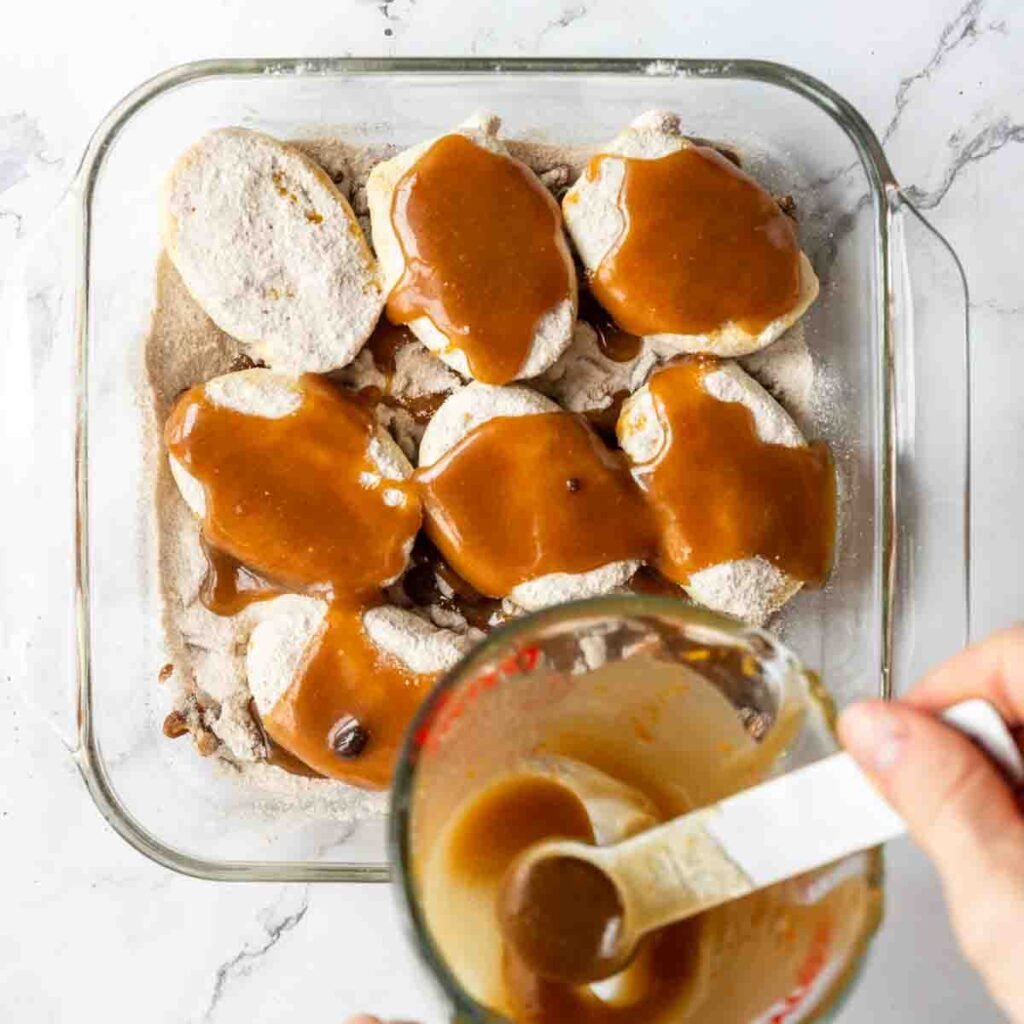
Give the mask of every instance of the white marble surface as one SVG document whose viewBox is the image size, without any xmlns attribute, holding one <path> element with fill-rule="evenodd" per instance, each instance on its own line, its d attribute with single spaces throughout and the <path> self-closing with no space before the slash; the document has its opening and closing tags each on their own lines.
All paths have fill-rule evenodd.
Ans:
<svg viewBox="0 0 1024 1024">
<path fill-rule="evenodd" d="M 214 55 L 575 55 L 764 57 L 793 64 L 827 81 L 857 105 L 883 139 L 897 174 L 963 257 L 972 290 L 974 393 L 974 630 L 978 634 L 1020 616 L 1024 605 L 1022 432 L 1024 408 L 1017 391 L 1024 372 L 1021 226 L 1024 222 L 1024 6 L 1012 0 L 868 0 L 843 4 L 730 0 L 582 0 L 570 3 L 476 4 L 446 0 L 290 0 L 180 0 L 165 7 L 116 1 L 36 0 L 5 7 L 0 38 L 0 271 L 9 266 L 18 243 L 39 228 L 69 180 L 92 127 L 124 91 L 168 65 Z M 59 630 L 39 626 L 39 643 L 0 664 L 0 1018 L 30 1024 L 46 1021 L 246 1022 L 337 1021 L 358 1008 L 439 1022 L 443 1011 L 405 946 L 386 887 L 216 885 L 173 875 L 141 858 L 104 825 L 59 743 L 22 703 L 18 688 L 53 685 L 52 675 L 67 668 Z M 977 1022 L 1000 1019 L 953 949 L 931 871 L 908 846 L 896 846 L 889 856 L 888 920 L 842 1021 Z M 17 580 L 0 587 L 0 632 L 19 595 Z M 17 537 L 18 544 L 45 544 L 45 536 Z M 17 500 L 0 486 L 0 508 Z M 52 610 L 32 609 L 42 625 Z"/>
</svg>

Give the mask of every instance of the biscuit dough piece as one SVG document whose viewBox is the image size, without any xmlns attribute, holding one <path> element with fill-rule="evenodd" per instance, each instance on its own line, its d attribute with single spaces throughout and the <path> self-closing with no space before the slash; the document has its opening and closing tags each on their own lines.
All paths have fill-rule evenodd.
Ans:
<svg viewBox="0 0 1024 1024">
<path fill-rule="evenodd" d="M 249 636 L 246 652 L 246 670 L 251 692 L 260 715 L 267 715 L 296 679 L 309 656 L 311 645 L 322 636 L 329 606 L 325 600 L 297 595 L 286 595 L 263 603 L 254 613 L 257 621 Z M 409 611 L 385 605 L 363 611 L 362 622 L 367 636 L 382 655 L 399 663 L 410 672 L 424 674 L 445 671 L 453 667 L 472 642 L 474 637 L 435 626 Z"/>
<path fill-rule="evenodd" d="M 475 428 L 495 418 L 525 416 L 561 412 L 560 407 L 549 399 L 525 386 L 494 387 L 474 382 L 447 399 L 429 423 L 421 443 L 419 461 L 420 469 L 434 464 Z M 605 564 L 588 571 L 575 573 L 551 573 L 518 583 L 505 597 L 521 609 L 532 610 L 575 599 L 606 593 L 624 584 L 639 569 L 640 559 L 626 559 Z"/>
<path fill-rule="evenodd" d="M 349 203 L 321 168 L 296 149 L 263 134 L 240 128 L 223 128 L 206 134 L 179 159 L 166 180 L 160 224 L 164 246 L 190 293 L 216 324 L 273 368 L 290 373 L 323 372 L 349 364 L 372 332 L 385 302 L 377 265 Z"/>
<path fill-rule="evenodd" d="M 634 161 L 657 161 L 683 150 L 700 148 L 682 135 L 677 116 L 660 112 L 649 112 L 638 118 L 600 152 L 594 165 L 578 179 L 562 200 L 565 223 L 583 264 L 591 278 L 598 275 L 606 261 L 611 259 L 629 230 L 630 214 L 624 207 L 624 184 L 628 164 Z M 743 322 L 743 310 L 713 328 L 692 333 L 646 330 L 639 332 L 660 345 L 673 348 L 676 352 L 705 353 L 726 357 L 739 357 L 766 347 L 802 316 L 818 294 L 818 280 L 805 254 L 798 250 L 797 286 L 791 307 L 756 330 Z M 699 268 L 704 260 L 720 269 L 729 265 L 735 255 L 735 279 L 742 279 L 745 263 L 743 252 L 734 252 L 735 237 L 715 238 L 713 218 L 707 228 L 700 228 L 701 240 L 693 256 L 687 249 L 680 258 Z M 710 160 L 730 169 L 726 177 L 750 179 L 735 169 L 721 156 L 704 149 Z M 785 233 L 792 231 L 788 221 L 780 220 L 773 227 Z M 747 244 L 758 239 L 764 225 L 745 238 Z M 636 308 L 643 320 L 649 319 L 647 308 Z M 623 301 L 628 299 L 628 282 L 620 291 Z M 637 328 L 620 320 L 621 326 L 637 333 Z M 650 297 L 638 297 L 638 305 L 643 306 Z M 700 198 L 694 198 L 694 209 L 699 209 Z"/>
<path fill-rule="evenodd" d="M 466 335 L 489 347 L 496 325 L 465 323 L 457 334 L 449 334 L 428 315 L 419 315 L 407 325 L 429 349 L 465 377 L 477 377 L 495 385 L 538 375 L 552 365 L 570 344 L 577 305 L 576 276 L 571 254 L 562 234 L 557 205 L 540 182 L 536 181 L 537 199 L 542 208 L 551 207 L 553 238 L 546 243 L 543 267 L 561 263 L 565 287 L 546 310 L 541 310 L 526 352 L 518 366 L 496 376 L 474 372 L 473 350 L 463 341 Z M 500 122 L 496 116 L 472 118 L 448 134 L 417 145 L 376 166 L 368 177 L 367 190 L 374 246 L 379 256 L 390 309 L 409 267 L 406 252 L 395 225 L 395 196 L 405 178 L 436 145 L 459 135 L 480 149 L 496 155 L 521 168 L 524 178 L 504 182 L 520 204 L 527 202 L 518 187 L 520 180 L 534 181 L 533 171 L 511 158 L 497 133 Z M 487 280 L 480 283 L 480 288 L 497 289 L 497 294 L 508 294 L 500 287 L 502 278 L 525 284 L 517 294 L 528 297 L 544 287 L 540 258 L 529 250 L 529 241 L 522 241 L 522 250 L 496 268 L 486 252 L 479 251 L 479 236 L 467 246 L 460 237 L 460 257 L 473 250 L 469 263 L 472 272 L 485 273 Z M 458 181 L 458 203 L 465 206 L 466 196 L 483 185 L 471 178 Z M 495 218 L 491 223 L 495 232 L 494 251 L 507 242 L 508 228 Z M 476 233 L 480 225 L 476 222 L 459 226 L 459 230 Z M 444 295 L 462 287 L 446 279 Z M 456 245 L 456 239 L 449 239 L 446 244 Z"/>
<path fill-rule="evenodd" d="M 761 556 L 719 562 L 692 573 L 683 588 L 693 600 L 711 609 L 733 615 L 755 625 L 761 625 L 802 587 L 802 583 Z M 805 439 L 784 409 L 752 378 L 735 363 L 724 362 L 703 378 L 704 389 L 718 401 L 740 403 L 752 412 L 757 437 L 764 443 L 796 448 L 806 445 Z M 634 474 L 640 481 L 644 474 L 644 467 L 661 454 L 668 438 L 659 417 L 649 385 L 645 384 L 623 404 L 617 431 L 620 445 L 634 466 Z M 678 438 L 673 443 L 686 444 L 685 438 Z M 708 495 L 708 503 L 714 502 L 714 495 Z"/>
<path fill-rule="evenodd" d="M 359 405 L 316 377 L 292 378 L 260 367 L 217 377 L 182 394 L 172 411 L 165 430 L 171 472 L 186 504 L 204 524 L 205 539 L 270 580 L 292 587 L 358 594 L 391 583 L 405 570 L 421 520 L 418 498 L 404 485 L 413 469 L 394 439 Z M 204 467 L 200 476 L 183 456 L 187 452 Z M 196 423 L 206 424 L 197 438 Z M 229 422 L 220 411 L 234 414 Z"/>
</svg>

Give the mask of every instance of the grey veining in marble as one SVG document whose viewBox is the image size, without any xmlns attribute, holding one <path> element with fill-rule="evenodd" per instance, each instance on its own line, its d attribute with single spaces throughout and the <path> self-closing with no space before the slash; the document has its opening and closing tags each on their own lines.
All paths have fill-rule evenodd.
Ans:
<svg viewBox="0 0 1024 1024">
<path fill-rule="evenodd" d="M 293 0 L 283 7 L 268 0 L 183 0 L 162 8 L 111 0 L 103 13 L 69 0 L 43 0 L 19 7 L 0 35 L 0 279 L 51 215 L 95 123 L 130 87 L 166 66 L 205 55 L 433 54 L 763 57 L 793 64 L 828 81 L 860 109 L 878 133 L 907 192 L 954 244 L 967 269 L 973 298 L 975 623 L 981 632 L 1024 615 L 1024 475 L 1019 464 L 1024 439 L 1022 296 L 1024 200 L 1024 6 L 1013 0 L 863 0 L 859 4 L 750 3 L 745 0 L 659 0 L 469 4 L 446 0 Z M 0 483 L 0 833 L 5 868 L 0 879 L 0 1019 L 27 1024 L 97 1020 L 154 1024 L 268 1024 L 291 1020 L 337 1024 L 350 1012 L 366 1010 L 438 1024 L 446 1012 L 409 952 L 387 887 L 215 885 L 173 875 L 141 858 L 110 831 L 94 809 L 63 747 L 20 696 L 27 686 L 58 698 L 72 671 L 65 608 L 51 603 L 25 608 L 27 591 L 4 576 L 13 545 L 49 544 L 48 523 L 24 523 Z M 999 1019 L 952 946 L 937 885 L 926 863 L 905 843 L 889 852 L 890 914 L 858 988 L 840 1016 L 843 1023 L 984 1022 Z M 44 381 L 43 403 L 59 401 L 61 339 L 49 328 L 62 315 L 52 290 L 36 282 L 26 294 L 36 347 L 18 365 L 27 378 L 18 388 L 0 378 L 0 397 L 13 403 Z M 814 256 L 824 272 L 845 227 L 840 220 Z M 11 344 L 12 323 L 1 322 L 0 345 Z M 0 480 L 8 479 L 8 453 L 0 450 Z"/>
</svg>

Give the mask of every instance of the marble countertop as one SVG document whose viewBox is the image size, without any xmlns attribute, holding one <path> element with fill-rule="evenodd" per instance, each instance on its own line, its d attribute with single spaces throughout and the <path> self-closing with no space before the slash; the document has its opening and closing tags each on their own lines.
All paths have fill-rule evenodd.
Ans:
<svg viewBox="0 0 1024 1024">
<path fill-rule="evenodd" d="M 857 105 L 882 139 L 897 175 L 965 263 L 972 294 L 974 417 L 973 629 L 977 635 L 1019 617 L 1024 607 L 1024 532 L 1019 528 L 1024 476 L 1014 464 L 1024 436 L 1024 408 L 1014 384 L 1024 377 L 1024 299 L 1020 294 L 1024 185 L 1024 7 L 1012 0 L 863 0 L 857 4 L 757 3 L 750 0 L 652 0 L 545 3 L 528 0 L 514 8 L 440 0 L 301 0 L 182 0 L 162 8 L 111 0 L 100 4 L 37 0 L 7 14 L 0 38 L 0 276 L 21 243 L 39 229 L 70 179 L 93 126 L 129 88 L 165 67 L 199 57 L 261 55 L 567 55 L 760 57 L 796 65 L 827 82 Z M 0 1017 L 26 1023 L 92 1020 L 203 1024 L 339 1021 L 357 1009 L 439 1023 L 444 1010 L 403 941 L 388 887 L 204 883 L 170 873 L 134 852 L 104 824 L 58 740 L 25 706 L 19 692 L 52 674 L 58 653 L 43 642 L 0 664 L 0 843 L 4 866 L 0 889 Z M 1000 1019 L 954 949 L 933 873 L 909 844 L 895 844 L 889 853 L 888 916 L 859 985 L 839 1016 L 843 1022 L 977 1022 Z M 0 633 L 19 592 L 0 583 Z"/>
</svg>

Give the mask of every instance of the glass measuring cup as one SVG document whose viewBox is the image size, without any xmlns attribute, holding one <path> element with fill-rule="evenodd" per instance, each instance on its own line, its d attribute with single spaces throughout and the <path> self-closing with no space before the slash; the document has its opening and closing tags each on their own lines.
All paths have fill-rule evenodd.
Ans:
<svg viewBox="0 0 1024 1024">
<path fill-rule="evenodd" d="M 592 769 L 651 798 L 666 816 L 720 799 L 773 774 L 789 771 L 835 751 L 830 703 L 815 678 L 771 635 L 670 599 L 624 594 L 574 603 L 535 613 L 496 631 L 438 684 L 412 724 L 393 786 L 391 859 L 415 947 L 448 998 L 459 1021 L 498 1022 L 513 1019 L 517 1003 L 496 966 L 503 955 L 488 896 L 478 898 L 450 871 L 452 832 L 476 797 L 513 776 L 537 773 L 565 781 L 592 811 L 595 841 L 615 841 L 637 827 L 636 806 L 608 816 L 608 793 L 585 774 Z M 584 998 L 608 998 L 609 1019 L 790 1022 L 821 1018 L 846 987 L 880 918 L 880 857 L 869 852 L 769 889 L 765 903 L 739 901 L 702 919 L 694 953 L 678 970 L 693 976 L 679 1002 L 652 1016 L 606 987 Z"/>
</svg>

